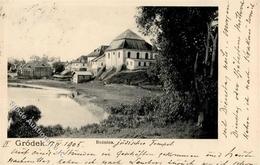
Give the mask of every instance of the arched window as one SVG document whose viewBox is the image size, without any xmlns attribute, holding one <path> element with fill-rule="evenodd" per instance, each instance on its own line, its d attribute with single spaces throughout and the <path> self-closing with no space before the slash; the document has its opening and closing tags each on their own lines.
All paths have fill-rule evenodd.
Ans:
<svg viewBox="0 0 260 165">
<path fill-rule="evenodd" d="M 136 54 L 136 58 L 139 59 L 139 57 L 140 53 L 138 51 Z"/>
<path fill-rule="evenodd" d="M 148 59 L 149 54 L 147 53 L 145 53 L 145 59 Z"/>
<path fill-rule="evenodd" d="M 129 52 L 128 51 L 127 58 L 131 58 L 131 52 Z"/>
<path fill-rule="evenodd" d="M 146 62 L 144 62 L 144 66 L 146 66 Z"/>
<path fill-rule="evenodd" d="M 139 66 L 141 66 L 141 62 L 139 60 L 138 65 Z"/>
</svg>

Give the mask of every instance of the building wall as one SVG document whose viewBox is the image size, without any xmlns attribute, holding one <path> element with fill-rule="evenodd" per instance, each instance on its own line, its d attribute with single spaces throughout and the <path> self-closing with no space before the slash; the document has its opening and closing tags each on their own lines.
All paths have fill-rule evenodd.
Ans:
<svg viewBox="0 0 260 165">
<path fill-rule="evenodd" d="M 144 69 L 148 67 L 153 63 L 155 62 L 154 60 L 144 59 L 138 59 L 140 60 L 134 59 L 128 59 L 130 58 L 126 59 L 126 65 L 127 69 L 131 70 L 138 69 Z"/>
<path fill-rule="evenodd" d="M 137 59 L 138 56 L 138 52 L 139 53 L 139 57 L 138 59 L 150 59 L 154 59 L 152 52 L 147 50 L 147 51 L 136 50 L 128 49 L 124 49 L 125 54 L 124 52 L 126 58 L 129 58 L 128 54 L 130 53 L 130 58 L 132 58 Z"/>
<path fill-rule="evenodd" d="M 90 75 L 83 75 L 75 74 L 73 77 L 72 81 L 75 83 L 79 83 L 86 82 L 90 80 L 92 76 Z"/>
<path fill-rule="evenodd" d="M 49 67 L 35 67 L 34 70 L 34 77 L 37 78 L 50 77 L 52 74 L 52 69 Z"/>
<path fill-rule="evenodd" d="M 95 70 L 104 66 L 105 64 L 105 57 L 98 59 L 97 61 L 93 61 L 91 64 L 91 66 L 92 64 L 91 69 Z"/>
<path fill-rule="evenodd" d="M 33 69 L 31 68 L 22 68 L 20 72 L 19 71 L 19 75 L 30 78 L 34 77 L 33 76 Z"/>
<path fill-rule="evenodd" d="M 123 49 L 120 50 L 111 51 L 107 51 L 105 54 L 105 61 L 106 65 L 108 68 L 113 67 L 117 67 L 123 65 L 125 60 L 124 53 Z"/>
<path fill-rule="evenodd" d="M 92 60 L 96 58 L 97 57 L 88 57 L 87 60 L 88 63 L 92 61 Z"/>
<path fill-rule="evenodd" d="M 155 54 L 150 51 L 144 51 L 128 49 L 119 49 L 121 50 L 107 51 L 105 53 L 105 60 L 106 66 L 107 68 L 114 67 L 118 67 L 124 64 L 126 65 L 127 64 L 126 61 L 127 59 L 131 59 L 146 60 L 154 60 L 155 58 Z M 133 66 L 136 68 L 139 66 Z M 135 65 L 139 65 L 137 64 L 135 63 Z M 129 67 L 131 68 L 130 65 Z"/>
<path fill-rule="evenodd" d="M 75 62 L 74 62 L 70 64 L 65 68 L 72 71 L 79 71 L 81 67 L 82 68 L 86 68 L 87 70 L 87 63 Z"/>
<path fill-rule="evenodd" d="M 51 76 L 52 75 L 52 71 L 51 67 L 34 67 L 32 68 L 22 68 L 20 72 L 20 75 L 25 77 L 28 78 L 40 78 L 47 77 L 47 78 Z"/>
</svg>

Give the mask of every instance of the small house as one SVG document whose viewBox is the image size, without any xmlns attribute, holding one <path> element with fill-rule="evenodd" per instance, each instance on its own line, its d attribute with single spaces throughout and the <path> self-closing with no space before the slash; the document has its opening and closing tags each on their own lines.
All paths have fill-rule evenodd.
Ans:
<svg viewBox="0 0 260 165">
<path fill-rule="evenodd" d="M 83 55 L 84 56 L 81 56 L 75 60 L 73 60 L 69 63 L 66 65 L 65 66 L 65 70 L 75 71 L 86 70 L 87 70 L 87 67 L 88 57 Z"/>
<path fill-rule="evenodd" d="M 91 61 L 91 70 L 94 74 L 95 76 L 99 70 L 104 67 L 105 67 L 105 55 L 104 54 L 100 56 L 95 58 Z"/>
<path fill-rule="evenodd" d="M 21 77 L 25 78 L 34 79 L 48 78 L 52 76 L 52 70 L 51 66 L 47 63 L 46 63 L 39 61 L 30 61 L 23 65 L 18 71 L 18 76 Z"/>
<path fill-rule="evenodd" d="M 77 83 L 81 83 L 89 81 L 93 78 L 93 74 L 91 72 L 87 71 L 75 71 L 72 78 L 72 82 Z"/>
<path fill-rule="evenodd" d="M 93 50 L 95 51 L 93 51 L 87 55 L 89 65 L 90 64 L 91 66 L 91 63 L 93 60 L 94 59 L 103 55 L 104 55 L 105 50 L 109 47 L 106 45 L 101 45 L 101 46 L 95 49 Z"/>
<path fill-rule="evenodd" d="M 63 81 L 70 81 L 72 77 L 73 73 L 73 72 L 69 70 L 65 70 L 63 71 L 59 74 L 52 75 L 54 76 L 52 77 L 56 80 Z"/>
</svg>

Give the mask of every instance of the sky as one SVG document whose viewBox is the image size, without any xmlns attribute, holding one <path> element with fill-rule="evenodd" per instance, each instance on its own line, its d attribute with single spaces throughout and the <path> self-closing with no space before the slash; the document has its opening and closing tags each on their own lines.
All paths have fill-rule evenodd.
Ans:
<svg viewBox="0 0 260 165">
<path fill-rule="evenodd" d="M 77 3 L 73 3 L 73 1 L 60 3 L 60 1 L 53 2 L 47 1 L 38 1 L 27 3 L 18 1 L 15 3 L 10 3 L 6 5 L 6 16 L 4 28 L 4 53 L 9 57 L 28 60 L 30 56 L 35 55 L 41 56 L 44 55 L 60 57 L 64 61 L 77 58 L 82 55 L 86 55 L 101 45 L 109 45 L 114 38 L 127 29 L 131 29 L 149 42 L 149 39 L 141 34 L 138 29 L 134 17 L 137 12 L 136 6 L 122 5 L 101 5 L 91 4 L 81 1 Z"/>
</svg>

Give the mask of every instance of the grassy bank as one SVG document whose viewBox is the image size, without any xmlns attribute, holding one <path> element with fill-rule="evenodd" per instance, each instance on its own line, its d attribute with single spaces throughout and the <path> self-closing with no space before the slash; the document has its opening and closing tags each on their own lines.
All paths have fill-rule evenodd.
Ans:
<svg viewBox="0 0 260 165">
<path fill-rule="evenodd" d="M 103 108 L 104 109 L 121 104 L 130 104 L 134 102 L 137 98 L 148 97 L 156 96 L 161 94 L 161 90 L 143 89 L 142 87 L 126 85 L 122 84 L 111 84 L 103 85 L 105 84 L 101 81 L 91 81 L 86 83 L 78 84 L 72 83 L 68 81 L 44 80 L 14 80 L 9 82 L 13 82 L 29 84 L 47 86 L 49 87 L 62 88 L 73 91 L 77 91 L 80 95 L 76 99 L 76 101 L 82 105 L 87 104 L 88 100 L 89 101 Z"/>
</svg>

